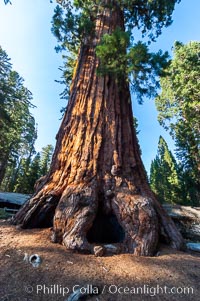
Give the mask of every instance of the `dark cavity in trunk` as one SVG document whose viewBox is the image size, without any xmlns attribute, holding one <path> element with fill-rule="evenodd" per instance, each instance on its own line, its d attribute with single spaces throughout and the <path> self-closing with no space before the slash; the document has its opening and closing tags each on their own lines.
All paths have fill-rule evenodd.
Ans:
<svg viewBox="0 0 200 301">
<path fill-rule="evenodd" d="M 98 243 L 103 244 L 118 243 L 124 242 L 123 241 L 125 237 L 125 232 L 121 225 L 119 223 L 115 214 L 111 212 L 109 213 L 104 212 L 103 207 L 100 205 L 92 226 L 88 232 L 87 235 L 87 239 L 89 243 Z"/>
</svg>

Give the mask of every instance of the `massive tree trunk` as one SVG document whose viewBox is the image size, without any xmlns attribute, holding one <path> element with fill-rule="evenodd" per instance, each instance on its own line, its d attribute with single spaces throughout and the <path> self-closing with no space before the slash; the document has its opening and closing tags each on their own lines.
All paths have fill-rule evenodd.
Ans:
<svg viewBox="0 0 200 301">
<path fill-rule="evenodd" d="M 129 89 L 126 79 L 119 81 L 113 76 L 97 76 L 97 68 L 100 62 L 95 53 L 95 47 L 105 33 L 112 33 L 116 27 L 124 28 L 122 12 L 116 7 L 112 9 L 103 7 L 97 16 L 95 32 L 95 38 L 86 41 L 82 45 L 79 53 L 78 62 L 72 84 L 70 100 L 57 137 L 57 142 L 50 170 L 47 176 L 38 185 L 36 193 L 22 208 L 14 218 L 14 223 L 20 224 L 24 227 L 37 227 L 50 226 L 53 219 L 53 229 L 52 240 L 63 244 L 69 249 L 83 251 L 92 251 L 94 244 L 105 243 L 119 243 L 122 252 L 129 252 L 138 255 L 154 255 L 161 233 L 170 242 L 172 246 L 179 249 L 183 246 L 183 240 L 173 223 L 159 204 L 148 186 L 145 172 L 141 161 L 139 148 L 133 123 L 133 119 Z"/>
</svg>

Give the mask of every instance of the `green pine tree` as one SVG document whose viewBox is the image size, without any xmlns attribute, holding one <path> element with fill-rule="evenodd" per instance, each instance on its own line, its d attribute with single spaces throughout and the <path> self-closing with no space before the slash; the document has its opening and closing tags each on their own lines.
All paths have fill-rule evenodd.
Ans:
<svg viewBox="0 0 200 301">
<path fill-rule="evenodd" d="M 200 51 L 200 42 L 193 41 L 185 45 L 177 41 L 174 46 L 174 57 L 168 66 L 165 70 L 167 76 L 161 79 L 161 94 L 156 99 L 156 105 L 159 113 L 158 117 L 160 124 L 170 131 L 170 133 L 175 140 L 176 150 L 176 155 L 181 164 L 182 172 L 182 186 L 186 193 L 186 198 L 192 205 L 200 205 L 200 91 L 200 82 L 199 78 L 200 70 L 200 61 L 199 57 Z"/>
<path fill-rule="evenodd" d="M 165 140 L 160 135 L 158 146 L 158 152 L 155 159 L 152 161 L 150 171 L 150 184 L 152 189 L 157 195 L 160 202 L 177 203 L 184 203 L 184 195 L 182 194 L 180 176 L 178 166 L 175 159 L 173 155 L 169 149 L 167 144 Z"/>
<path fill-rule="evenodd" d="M 50 167 L 51 159 L 52 159 L 53 149 L 54 149 L 52 145 L 47 145 L 47 146 L 42 148 L 41 155 L 41 161 L 40 165 L 41 175 L 42 176 L 46 175 Z"/>
<path fill-rule="evenodd" d="M 34 187 L 37 180 L 48 173 L 50 166 L 51 159 L 53 150 L 53 146 L 51 145 L 47 145 L 47 146 L 42 148 L 42 151 L 37 153 L 33 158 L 27 157 L 29 158 L 21 158 L 21 160 L 19 164 L 17 170 L 15 167 L 15 176 L 10 179 L 10 182 L 9 191 L 19 192 L 21 193 L 32 194 L 34 191 Z"/>
<path fill-rule="evenodd" d="M 16 170 L 18 170 L 18 166 L 22 158 L 28 158 L 30 159 L 34 152 L 34 145 L 37 135 L 35 120 L 30 111 L 34 106 L 31 104 L 32 96 L 31 92 L 24 86 L 24 80 L 17 72 L 12 70 L 12 66 L 6 53 L 0 46 L 0 118 L 0 181 L 1 189 L 10 186 L 11 182 L 9 184 L 7 179 L 12 178 L 12 183 L 14 183 L 13 175 L 16 174 Z"/>
</svg>

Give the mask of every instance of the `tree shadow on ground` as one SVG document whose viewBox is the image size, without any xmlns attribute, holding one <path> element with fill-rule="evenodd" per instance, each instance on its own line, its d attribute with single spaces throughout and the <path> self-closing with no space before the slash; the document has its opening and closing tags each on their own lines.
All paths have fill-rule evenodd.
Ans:
<svg viewBox="0 0 200 301">
<path fill-rule="evenodd" d="M 104 257 L 96 257 L 92 255 L 82 255 L 66 251 L 65 247 L 61 245 L 51 243 L 49 240 L 49 229 L 31 230 L 19 231 L 9 225 L 5 224 L 1 229 L 1 236 L 2 240 L 1 247 L 0 263 L 1 271 L 1 283 L 0 300 L 9 301 L 65 301 L 76 285 L 98 287 L 100 294 L 91 296 L 86 300 L 113 301 L 136 301 L 148 301 L 152 300 L 173 301 L 181 300 L 188 301 L 195 301 L 199 300 L 198 289 L 199 291 L 200 264 L 200 257 L 194 253 L 179 252 L 171 249 L 165 246 L 161 246 L 159 257 L 138 257 L 128 254 L 123 254 Z M 41 264 L 38 268 L 34 268 L 31 264 L 24 261 L 24 253 L 30 254 L 39 254 L 42 260 Z M 194 291 L 188 294 L 167 292 L 163 292 L 164 287 L 171 288 L 177 288 L 192 287 Z M 62 294 L 64 288 L 69 288 L 69 293 L 64 296 Z M 38 291 L 38 287 L 43 289 Z M 34 291 L 26 291 L 29 289 Z"/>
</svg>

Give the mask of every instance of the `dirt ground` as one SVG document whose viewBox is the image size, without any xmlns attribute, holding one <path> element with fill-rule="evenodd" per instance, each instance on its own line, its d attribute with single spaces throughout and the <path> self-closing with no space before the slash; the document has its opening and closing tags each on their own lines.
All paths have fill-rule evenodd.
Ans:
<svg viewBox="0 0 200 301">
<path fill-rule="evenodd" d="M 117 255 L 102 257 L 96 257 L 92 255 L 82 255 L 66 251 L 65 247 L 61 245 L 51 243 L 49 238 L 50 230 L 46 229 L 18 230 L 5 221 L 0 221 L 0 245 L 1 249 L 0 260 L 0 266 L 1 270 L 0 279 L 0 301 L 55 301 L 59 300 L 66 301 L 72 292 L 78 288 L 83 287 L 82 292 L 95 293 L 92 295 L 88 296 L 86 300 L 107 301 L 130 300 L 139 301 L 157 300 L 168 301 L 186 300 L 196 301 L 200 300 L 200 255 L 197 253 L 192 253 L 178 252 L 166 246 L 161 247 L 157 257 L 138 257 L 128 254 Z M 42 261 L 39 267 L 34 267 L 28 262 L 24 260 L 25 252 L 29 255 L 37 254 L 41 257 Z"/>
</svg>

